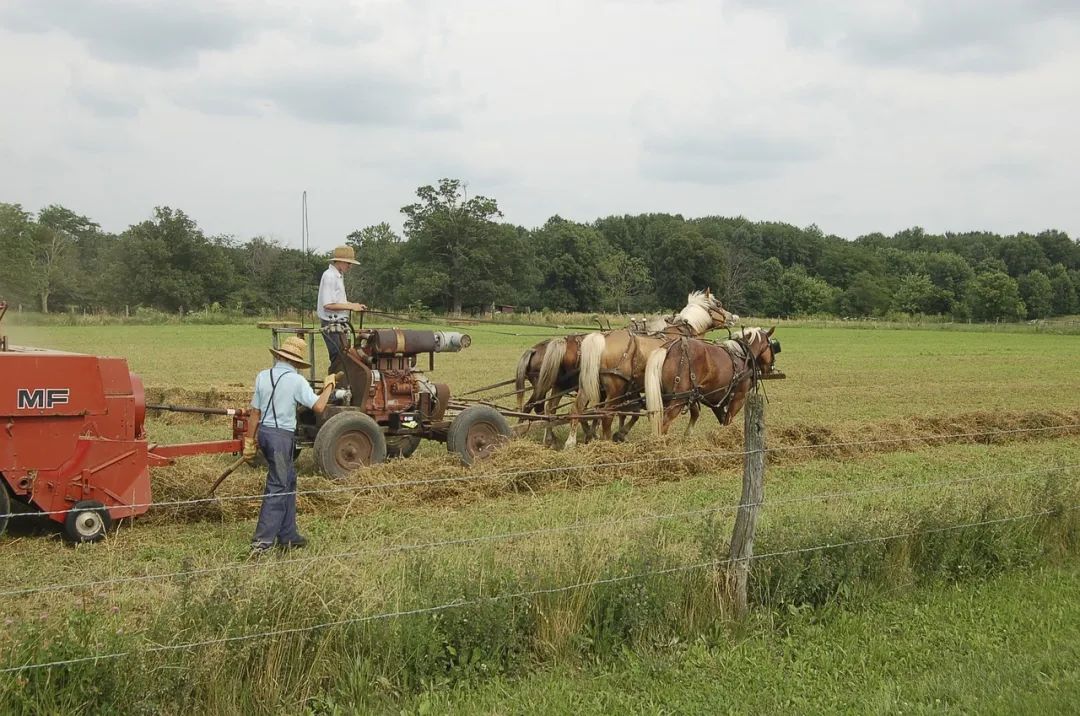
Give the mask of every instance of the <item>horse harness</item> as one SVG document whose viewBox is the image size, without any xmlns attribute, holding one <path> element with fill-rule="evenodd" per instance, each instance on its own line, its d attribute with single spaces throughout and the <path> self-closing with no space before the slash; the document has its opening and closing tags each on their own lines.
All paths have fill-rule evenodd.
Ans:
<svg viewBox="0 0 1080 716">
<path fill-rule="evenodd" d="M 619 367 L 599 370 L 601 375 L 613 375 L 623 380 L 628 384 L 628 388 L 641 388 L 633 377 L 636 373 L 635 366 L 640 353 L 637 349 L 636 337 L 652 337 L 664 340 L 661 348 L 668 349 L 672 343 L 681 339 L 685 341 L 692 328 L 686 321 L 682 320 L 677 323 L 668 318 L 669 327 L 660 331 L 653 332 L 637 331 L 628 328 L 628 340 L 627 345 L 623 352 Z M 630 362 L 628 375 L 619 369 L 624 366 L 629 357 Z M 678 332 L 679 336 L 671 336 L 670 331 Z"/>
<path fill-rule="evenodd" d="M 754 383 L 759 379 L 760 371 L 748 341 L 742 336 L 723 341 L 718 344 L 731 358 L 734 371 L 728 385 L 703 393 L 697 381 L 697 376 L 690 365 L 689 350 L 689 339 L 685 335 L 678 340 L 681 349 L 680 368 L 674 379 L 676 387 L 680 382 L 685 365 L 690 382 L 690 391 L 676 392 L 664 397 L 670 400 L 686 399 L 686 405 L 703 404 L 713 410 L 721 410 L 726 413 L 736 387 L 750 374 Z M 722 390 L 724 394 L 716 402 L 710 402 L 709 396 Z"/>
</svg>

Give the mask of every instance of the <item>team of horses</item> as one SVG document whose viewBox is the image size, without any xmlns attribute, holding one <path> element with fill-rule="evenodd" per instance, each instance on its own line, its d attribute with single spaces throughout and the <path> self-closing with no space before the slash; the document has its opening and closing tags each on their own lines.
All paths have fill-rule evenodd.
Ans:
<svg viewBox="0 0 1080 716">
<path fill-rule="evenodd" d="M 725 309 L 709 289 L 689 293 L 686 306 L 677 314 L 636 322 L 623 329 L 574 334 L 543 341 L 526 350 L 518 360 L 515 383 L 519 411 L 554 416 L 565 399 L 574 403 L 569 417 L 570 431 L 564 449 L 576 446 L 578 426 L 583 428 L 586 442 L 594 436 L 598 423 L 604 439 L 623 440 L 641 415 L 640 406 L 646 407 L 655 435 L 665 435 L 671 422 L 688 408 L 691 418 L 688 434 L 698 417 L 702 403 L 711 409 L 721 423 L 726 426 L 739 411 L 753 383 L 771 371 L 781 344 L 772 337 L 775 329 L 747 328 L 716 344 L 702 339 L 708 331 L 733 328 L 740 318 Z M 551 446 L 556 441 L 551 421 L 545 421 L 544 443 Z M 619 431 L 612 433 L 614 419 L 619 418 Z M 532 383 L 531 394 L 525 383 Z"/>
</svg>

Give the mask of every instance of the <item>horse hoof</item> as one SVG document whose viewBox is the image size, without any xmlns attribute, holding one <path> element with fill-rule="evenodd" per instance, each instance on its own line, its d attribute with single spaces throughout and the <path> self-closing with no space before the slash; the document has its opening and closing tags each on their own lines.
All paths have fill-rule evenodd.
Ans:
<svg viewBox="0 0 1080 716">
<path fill-rule="evenodd" d="M 613 442 L 620 443 L 626 441 L 627 437 L 625 433 L 621 432 L 616 432 L 612 438 Z"/>
</svg>

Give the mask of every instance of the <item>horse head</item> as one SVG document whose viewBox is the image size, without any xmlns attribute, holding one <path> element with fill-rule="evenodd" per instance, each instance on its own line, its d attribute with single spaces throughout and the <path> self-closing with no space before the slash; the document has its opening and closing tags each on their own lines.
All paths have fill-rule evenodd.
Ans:
<svg viewBox="0 0 1080 716">
<path fill-rule="evenodd" d="M 739 334 L 739 339 L 747 348 L 761 373 L 768 374 L 774 367 L 777 355 L 781 350 L 780 342 L 772 337 L 775 331 L 775 326 L 767 330 L 758 327 L 744 328 Z"/>
</svg>

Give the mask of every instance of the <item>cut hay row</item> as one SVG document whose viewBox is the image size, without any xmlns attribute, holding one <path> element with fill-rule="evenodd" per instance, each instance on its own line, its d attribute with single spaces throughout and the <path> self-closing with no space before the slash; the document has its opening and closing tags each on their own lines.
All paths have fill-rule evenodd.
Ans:
<svg viewBox="0 0 1080 716">
<path fill-rule="evenodd" d="M 673 437 L 625 443 L 595 442 L 570 452 L 554 451 L 525 439 L 468 468 L 446 454 L 420 455 L 373 466 L 339 482 L 316 476 L 301 476 L 300 491 L 335 490 L 327 493 L 300 495 L 300 512 L 336 517 L 367 513 L 384 507 L 432 504 L 460 506 L 505 495 L 563 489 L 582 489 L 622 481 L 637 487 L 706 473 L 733 480 L 739 479 L 743 446 L 742 430 L 734 426 L 724 429 L 713 428 L 703 440 L 688 441 Z M 951 444 L 992 444 L 1080 435 L 1080 410 L 1031 412 L 977 412 L 948 416 L 922 416 L 847 427 L 797 424 L 768 431 L 771 464 L 786 464 L 824 458 L 850 458 L 885 452 L 905 452 L 924 446 Z M 197 458 L 155 472 L 155 501 L 165 502 L 201 499 L 220 466 L 220 460 Z M 152 510 L 149 519 L 238 521 L 256 517 L 260 502 L 254 498 L 195 505 L 167 506 Z M 217 494 L 223 497 L 260 494 L 264 473 L 247 467 L 232 477 Z M 301 455 L 300 473 L 311 472 L 310 457 Z"/>
</svg>

